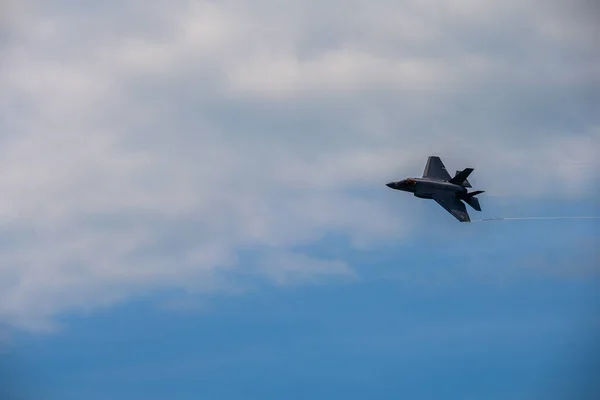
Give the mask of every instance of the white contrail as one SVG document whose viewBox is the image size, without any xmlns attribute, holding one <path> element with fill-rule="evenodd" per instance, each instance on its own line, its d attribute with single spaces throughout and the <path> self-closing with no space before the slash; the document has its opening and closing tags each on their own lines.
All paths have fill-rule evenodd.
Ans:
<svg viewBox="0 0 600 400">
<path fill-rule="evenodd" d="M 558 216 L 556 217 L 507 217 L 487 218 L 470 221 L 473 222 L 481 222 L 499 220 L 542 220 L 565 219 L 600 219 L 600 216 Z"/>
</svg>

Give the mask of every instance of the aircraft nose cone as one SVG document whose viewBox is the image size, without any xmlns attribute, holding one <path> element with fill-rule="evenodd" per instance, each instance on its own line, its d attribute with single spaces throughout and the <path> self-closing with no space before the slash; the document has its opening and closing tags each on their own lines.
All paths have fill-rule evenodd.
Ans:
<svg viewBox="0 0 600 400">
<path fill-rule="evenodd" d="M 395 182 L 390 182 L 385 185 L 390 188 L 394 188 L 395 186 Z"/>
</svg>

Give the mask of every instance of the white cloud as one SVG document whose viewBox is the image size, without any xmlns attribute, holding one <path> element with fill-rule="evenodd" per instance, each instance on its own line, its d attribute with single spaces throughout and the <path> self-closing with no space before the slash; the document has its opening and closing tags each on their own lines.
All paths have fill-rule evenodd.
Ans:
<svg viewBox="0 0 600 400">
<path fill-rule="evenodd" d="M 327 91 L 354 91 L 371 87 L 393 87 L 413 89 L 432 89 L 444 75 L 444 70 L 441 65 L 427 60 L 409 59 L 394 61 L 376 57 L 368 53 L 350 49 L 340 49 L 325 54 L 315 60 L 301 61 L 293 54 L 258 54 L 256 58 L 247 63 L 236 63 L 225 70 L 233 92 L 257 92 L 263 95 L 272 95 L 279 96 L 287 94 L 308 93 L 322 93 L 326 95 Z"/>
<path fill-rule="evenodd" d="M 586 36 L 593 25 L 582 17 L 564 17 L 555 7 L 542 8 L 534 2 L 483 3 L 459 1 L 428 5 L 418 2 L 281 2 L 262 0 L 249 5 L 234 0 L 221 2 L 106 2 L 89 9 L 66 3 L 28 3 L 11 8 L 13 17 L 0 34 L 0 212 L 4 220 L 0 228 L 0 317 L 14 325 L 35 329 L 52 327 L 52 318 L 63 312 L 92 310 L 159 287 L 222 290 L 228 287 L 227 272 L 245 268 L 236 251 L 255 248 L 268 249 L 257 272 L 277 283 L 305 282 L 337 274 L 342 279 L 352 275 L 351 267 L 337 260 L 317 260 L 289 249 L 314 242 L 327 233 L 344 233 L 355 246 L 368 246 L 381 239 L 401 238 L 418 217 L 376 197 L 389 179 L 421 173 L 426 156 L 434 152 L 444 156 L 449 167 L 476 166 L 476 178 L 492 194 L 518 189 L 521 196 L 537 196 L 556 190 L 555 179 L 562 179 L 562 194 L 582 195 L 598 177 L 593 150 L 599 144 L 598 120 L 591 105 L 598 82 L 599 55 Z"/>
<path fill-rule="evenodd" d="M 357 278 L 355 274 L 343 261 L 329 260 L 317 260 L 302 254 L 280 253 L 271 253 L 259 261 L 259 269 L 269 277 L 279 284 L 302 283 L 314 280 L 317 276 L 319 279 L 321 275 L 340 275 L 345 276 L 349 279 Z"/>
</svg>

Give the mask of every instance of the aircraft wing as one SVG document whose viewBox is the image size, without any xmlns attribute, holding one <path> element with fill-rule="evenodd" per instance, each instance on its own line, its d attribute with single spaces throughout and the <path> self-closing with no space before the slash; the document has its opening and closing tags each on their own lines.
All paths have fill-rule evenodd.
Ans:
<svg viewBox="0 0 600 400">
<path fill-rule="evenodd" d="M 429 156 L 423 175 L 424 178 L 428 178 L 437 180 L 441 180 L 450 181 L 451 177 L 446 168 L 441 160 L 439 156 Z"/>
<path fill-rule="evenodd" d="M 434 200 L 451 214 L 458 220 L 461 222 L 470 222 L 470 218 L 466 210 L 465 204 L 461 202 L 462 201 L 452 194 L 440 193 L 432 196 L 433 200 Z"/>
</svg>

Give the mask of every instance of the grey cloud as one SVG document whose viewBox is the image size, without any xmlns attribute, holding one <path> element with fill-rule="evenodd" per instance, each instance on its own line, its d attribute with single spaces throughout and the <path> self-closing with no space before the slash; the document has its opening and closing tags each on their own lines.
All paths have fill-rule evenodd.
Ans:
<svg viewBox="0 0 600 400">
<path fill-rule="evenodd" d="M 493 195 L 517 188 L 523 196 L 545 196 L 554 179 L 569 177 L 561 195 L 598 196 L 588 188 L 598 181 L 594 150 L 599 143 L 597 51 L 589 38 L 594 26 L 582 14 L 565 15 L 560 7 L 533 2 L 483 3 L 471 1 L 442 2 L 426 6 L 419 2 L 278 2 L 265 0 L 257 2 L 105 2 L 90 7 L 68 1 L 20 6 L 8 29 L 1 56 L 0 95 L 0 210 L 6 221 L 2 233 L 14 243 L 0 250 L 1 269 L 0 316 L 19 327 L 44 328 L 61 312 L 109 305 L 151 288 L 193 286 L 202 291 L 227 290 L 229 272 L 248 268 L 237 253 L 245 249 L 264 249 L 264 267 L 254 270 L 277 283 L 309 282 L 333 275 L 342 279 L 352 275 L 350 267 L 336 260 L 324 261 L 291 252 L 292 247 L 313 243 L 328 232 L 346 235 L 356 247 L 406 236 L 419 217 L 377 196 L 387 179 L 422 172 L 424 158 L 434 151 L 446 157 L 449 167 L 476 166 L 478 179 Z M 516 173 L 525 178 L 515 186 Z"/>
</svg>

